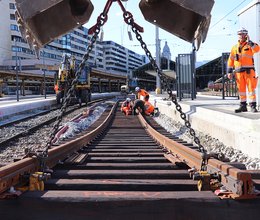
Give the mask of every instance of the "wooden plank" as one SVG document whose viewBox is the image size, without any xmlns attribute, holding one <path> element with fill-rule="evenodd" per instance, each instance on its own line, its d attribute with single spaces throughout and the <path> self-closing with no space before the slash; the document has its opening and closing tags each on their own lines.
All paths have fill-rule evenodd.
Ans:
<svg viewBox="0 0 260 220">
<path fill-rule="evenodd" d="M 146 178 L 153 179 L 188 179 L 190 178 L 189 174 L 187 170 L 124 170 L 122 173 L 122 170 L 56 170 L 54 174 L 53 173 L 52 178 L 84 178 L 122 178 L 129 178 L 134 179 L 132 178 L 148 179 Z"/>
<path fill-rule="evenodd" d="M 169 161 L 166 158 L 162 157 L 142 157 L 138 156 L 140 157 L 87 157 L 87 160 L 85 161 L 97 162 L 102 163 L 107 162 L 105 163 L 110 162 L 121 163 L 125 162 L 132 163 L 147 163 L 151 162 L 156 163 L 163 163 Z"/>
<path fill-rule="evenodd" d="M 136 148 L 124 149 L 105 149 L 107 148 L 102 149 L 98 148 L 99 149 L 93 148 L 89 148 L 87 147 L 83 149 L 85 153 L 110 153 L 108 152 L 114 153 L 112 152 L 121 153 L 119 152 L 126 153 L 134 152 L 137 153 L 143 153 L 150 152 L 148 153 L 158 152 L 158 153 L 162 152 L 162 149 L 158 148 L 152 148 L 154 149 L 146 148 L 140 149 L 138 148 L 134 149 Z"/>
<path fill-rule="evenodd" d="M 116 151 L 118 152 L 89 152 L 88 155 L 89 156 L 92 158 L 93 157 L 123 157 L 121 156 L 128 157 L 155 157 L 162 156 L 165 154 L 162 152 L 120 152 Z"/>
<path fill-rule="evenodd" d="M 197 182 L 192 180 L 174 179 L 176 180 L 167 179 L 169 180 L 161 179 L 49 179 L 45 184 L 45 189 L 58 190 L 56 189 L 65 190 L 114 190 L 119 191 L 123 190 L 130 191 L 134 190 L 135 191 L 188 191 L 197 190 Z"/>
<path fill-rule="evenodd" d="M 170 162 L 168 163 L 124 163 L 94 163 L 88 162 L 88 163 L 80 165 L 74 166 L 67 165 L 65 164 L 57 165 L 57 168 L 59 168 L 63 167 L 63 169 L 107 169 L 105 170 L 114 169 L 143 169 L 141 170 L 148 169 L 157 169 L 155 170 L 164 169 L 178 169 L 180 168 Z"/>
</svg>

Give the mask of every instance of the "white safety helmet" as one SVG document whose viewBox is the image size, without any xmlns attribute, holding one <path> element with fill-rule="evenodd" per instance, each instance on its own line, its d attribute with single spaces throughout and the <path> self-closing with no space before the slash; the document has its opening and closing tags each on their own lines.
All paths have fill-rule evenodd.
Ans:
<svg viewBox="0 0 260 220">
<path fill-rule="evenodd" d="M 140 90 L 139 86 L 138 88 L 137 86 L 135 89 L 136 92 L 139 92 Z"/>
<path fill-rule="evenodd" d="M 237 32 L 238 35 L 243 34 L 248 34 L 248 30 L 246 30 L 246 29 L 242 27 L 243 28 L 240 28 Z"/>
<path fill-rule="evenodd" d="M 132 100 L 130 98 L 126 98 L 126 101 L 129 102 Z"/>
</svg>

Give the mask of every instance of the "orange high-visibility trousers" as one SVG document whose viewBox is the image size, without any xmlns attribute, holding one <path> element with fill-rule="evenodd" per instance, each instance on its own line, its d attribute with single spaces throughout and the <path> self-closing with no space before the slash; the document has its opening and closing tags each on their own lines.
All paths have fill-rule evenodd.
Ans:
<svg viewBox="0 0 260 220">
<path fill-rule="evenodd" d="M 249 101 L 250 103 L 255 102 L 256 102 L 256 95 L 255 91 L 257 84 L 258 78 L 257 78 L 254 70 L 252 69 L 251 68 L 250 73 L 244 72 L 236 73 L 236 81 L 239 93 L 240 101 L 242 102 L 246 102 L 247 100 L 246 92 L 246 88 L 248 89 Z"/>
</svg>

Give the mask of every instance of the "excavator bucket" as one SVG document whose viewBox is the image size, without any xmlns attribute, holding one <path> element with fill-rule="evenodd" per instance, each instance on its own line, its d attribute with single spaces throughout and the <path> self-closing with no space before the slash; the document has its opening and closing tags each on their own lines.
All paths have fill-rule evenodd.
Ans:
<svg viewBox="0 0 260 220">
<path fill-rule="evenodd" d="M 37 53 L 42 46 L 50 42 L 56 38 L 68 32 L 74 28 L 88 22 L 94 8 L 90 0 L 15 0 L 16 6 L 16 17 L 18 25 L 22 35 L 27 41 L 31 48 L 35 50 L 37 55 Z"/>
<path fill-rule="evenodd" d="M 146 20 L 171 33 L 179 37 L 184 40 L 192 43 L 195 42 L 198 51 L 201 42 L 205 41 L 210 23 L 211 16 L 210 13 L 214 4 L 214 0 L 140 0 L 139 6 Z"/>
</svg>

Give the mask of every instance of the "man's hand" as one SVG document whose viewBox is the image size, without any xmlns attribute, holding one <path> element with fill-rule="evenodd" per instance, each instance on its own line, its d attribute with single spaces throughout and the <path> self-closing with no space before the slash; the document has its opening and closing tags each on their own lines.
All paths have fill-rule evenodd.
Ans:
<svg viewBox="0 0 260 220">
<path fill-rule="evenodd" d="M 247 42 L 250 42 L 250 38 L 248 34 L 246 36 Z"/>
<path fill-rule="evenodd" d="M 247 42 L 250 47 L 253 47 L 254 46 L 254 42 L 251 41 L 249 35 L 247 35 Z"/>
<path fill-rule="evenodd" d="M 233 78 L 233 73 L 228 73 L 227 75 L 228 79 L 232 80 Z"/>
</svg>

